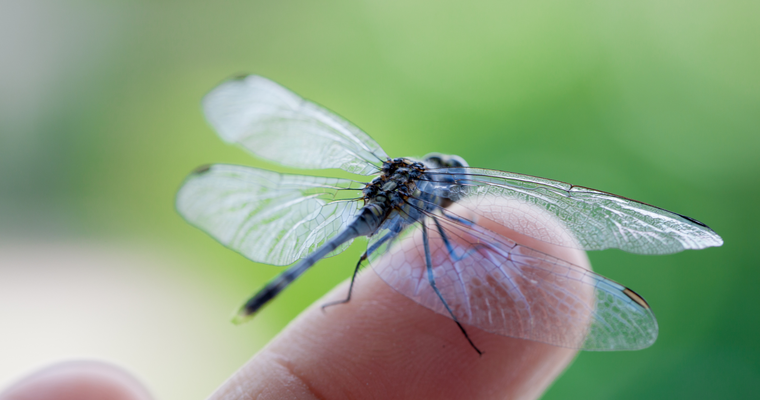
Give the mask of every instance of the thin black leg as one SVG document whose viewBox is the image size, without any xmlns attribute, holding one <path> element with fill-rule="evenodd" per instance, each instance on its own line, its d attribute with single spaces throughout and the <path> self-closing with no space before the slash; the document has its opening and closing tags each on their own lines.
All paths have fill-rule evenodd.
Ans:
<svg viewBox="0 0 760 400">
<path fill-rule="evenodd" d="M 483 354 L 472 341 L 464 328 L 458 320 L 458 319 L 449 306 L 438 289 L 435 282 L 432 267 L 432 262 L 430 254 L 428 236 L 426 225 L 424 220 L 420 222 L 422 225 L 423 241 L 427 274 L 429 283 L 449 313 L 451 317 L 457 325 L 469 343 L 479 355 Z"/>
<path fill-rule="evenodd" d="M 339 304 L 344 304 L 350 301 L 351 296 L 356 277 L 360 268 L 362 262 L 367 259 L 368 255 L 368 251 L 365 251 L 359 260 L 357 264 L 353 273 L 347 296 L 345 299 L 341 300 L 334 301 L 323 304 L 321 308 L 324 311 L 326 307 L 333 306 Z"/>
<path fill-rule="evenodd" d="M 474 222 L 461 218 L 455 215 L 451 215 L 447 214 L 445 210 L 441 208 L 441 214 L 445 217 L 452 220 L 456 221 L 465 225 L 470 226 L 474 225 Z"/>
<path fill-rule="evenodd" d="M 456 262 L 461 260 L 465 258 L 471 254 L 477 251 L 477 249 L 483 247 L 488 247 L 481 244 L 473 244 L 471 249 L 467 251 L 461 256 L 457 256 L 445 232 L 436 217 L 431 217 L 436 225 L 438 231 L 446 247 L 450 257 Z"/>
<path fill-rule="evenodd" d="M 357 274 L 363 261 L 364 261 L 382 245 L 392 237 L 394 236 L 394 232 L 389 232 L 376 243 L 370 247 L 363 253 L 358 262 L 353 273 L 347 296 L 345 299 L 331 302 L 325 304 L 320 308 L 324 311 L 326 307 L 333 306 L 339 304 L 344 304 L 350 301 L 351 296 Z"/>
</svg>

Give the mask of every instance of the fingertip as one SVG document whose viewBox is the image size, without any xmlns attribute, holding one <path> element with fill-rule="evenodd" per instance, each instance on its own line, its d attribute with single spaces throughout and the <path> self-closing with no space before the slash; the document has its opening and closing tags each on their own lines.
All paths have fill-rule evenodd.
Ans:
<svg viewBox="0 0 760 400">
<path fill-rule="evenodd" d="M 502 398 L 538 398 L 575 357 L 577 350 L 488 333 L 471 326 L 465 326 L 469 338 L 481 351 L 481 355 L 469 343 L 452 319 L 424 307 L 390 287 L 375 272 L 365 271 L 356 281 L 351 301 L 323 311 L 320 305 L 346 297 L 348 282 L 341 285 L 303 313 L 217 392 L 213 399 L 228 399 L 231 394 L 245 392 L 247 396 L 278 397 L 275 382 L 293 398 L 467 398 L 471 399 Z M 565 248 L 558 248 L 502 230 L 497 226 L 487 226 L 493 231 L 516 240 L 524 240 L 539 250 L 588 268 L 588 262 L 583 251 Z M 533 219 L 549 223 L 543 217 Z M 489 221 L 479 221 L 484 226 Z"/>
<path fill-rule="evenodd" d="M 148 400 L 152 398 L 146 388 L 133 376 L 118 366 L 100 361 L 84 360 L 62 362 L 46 367 L 18 381 L 0 393 L 0 400 L 19 400 L 23 399 L 48 400 L 70 400 L 93 399 L 128 400 Z"/>
<path fill-rule="evenodd" d="M 534 342 L 495 335 L 467 326 L 469 336 L 483 352 L 481 356 L 470 345 L 451 319 L 428 310 L 390 288 L 374 272 L 368 271 L 357 280 L 353 299 L 349 303 L 329 308 L 324 314 L 321 310 L 321 303 L 346 296 L 347 284 L 341 285 L 302 314 L 215 393 L 212 399 L 232 399 L 241 393 L 257 398 L 281 398 L 286 395 L 295 399 L 332 398 L 467 398 L 471 399 L 502 398 L 537 398 L 572 360 L 577 351 Z"/>
</svg>

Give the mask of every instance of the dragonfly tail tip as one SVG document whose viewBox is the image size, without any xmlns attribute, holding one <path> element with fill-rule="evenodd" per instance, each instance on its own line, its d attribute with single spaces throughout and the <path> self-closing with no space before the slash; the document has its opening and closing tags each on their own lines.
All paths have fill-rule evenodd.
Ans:
<svg viewBox="0 0 760 400">
<path fill-rule="evenodd" d="M 232 318 L 232 324 L 239 325 L 246 322 L 250 320 L 255 316 L 255 312 L 250 312 L 244 304 L 240 309 L 236 311 Z"/>
</svg>

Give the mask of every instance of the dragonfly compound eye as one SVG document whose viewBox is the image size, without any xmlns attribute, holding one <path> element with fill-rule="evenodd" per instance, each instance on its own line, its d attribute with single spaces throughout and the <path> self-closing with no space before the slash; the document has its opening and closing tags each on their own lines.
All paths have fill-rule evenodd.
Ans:
<svg viewBox="0 0 760 400">
<path fill-rule="evenodd" d="M 467 162 L 461 157 L 456 155 L 449 155 L 447 161 L 448 167 L 467 167 L 469 166 Z"/>
<path fill-rule="evenodd" d="M 423 157 L 423 161 L 435 168 L 439 168 L 444 166 L 443 155 L 439 153 L 430 153 Z"/>
</svg>

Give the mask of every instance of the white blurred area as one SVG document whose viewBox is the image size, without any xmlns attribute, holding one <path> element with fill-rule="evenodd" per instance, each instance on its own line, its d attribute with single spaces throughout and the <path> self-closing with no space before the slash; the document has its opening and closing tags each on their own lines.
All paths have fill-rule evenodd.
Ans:
<svg viewBox="0 0 760 400">
<path fill-rule="evenodd" d="M 204 399 L 273 335 L 265 318 L 238 328 L 230 323 L 231 314 L 242 299 L 239 291 L 229 290 L 230 278 L 216 276 L 213 264 L 188 257 L 186 249 L 171 249 L 171 235 L 158 229 L 151 216 L 138 220 L 118 214 L 118 208 L 102 196 L 101 184 L 82 181 L 104 173 L 98 160 L 114 158 L 114 149 L 98 147 L 102 138 L 118 136 L 113 126 L 92 126 L 102 111 L 118 109 L 120 100 L 104 82 L 122 77 L 118 57 L 139 30 L 137 5 L 110 3 L 43 0 L 0 0 L 0 391 L 24 375 L 55 361 L 88 358 L 119 364 L 138 377 L 158 399 Z M 141 190 L 152 204 L 158 204 L 167 219 L 173 216 L 171 193 L 183 177 L 177 174 L 166 187 L 167 195 Z M 122 229 L 125 219 L 133 221 L 142 231 Z M 131 205 L 136 192 L 118 192 Z M 136 244 L 142 232 L 152 232 L 152 238 Z M 110 220 L 114 229 L 101 227 Z M 84 169 L 91 175 L 81 177 Z"/>
<path fill-rule="evenodd" d="M 87 358 L 103 360 L 121 365 L 144 382 L 157 399 L 204 399 L 257 349 L 264 344 L 262 325 L 235 326 L 230 323 L 230 299 L 220 295 L 218 286 L 192 268 L 192 262 L 138 245 L 120 246 L 91 242 L 11 242 L 4 240 L 0 247 L 0 363 L 0 391 L 21 376 L 49 363 L 63 360 Z"/>
</svg>

